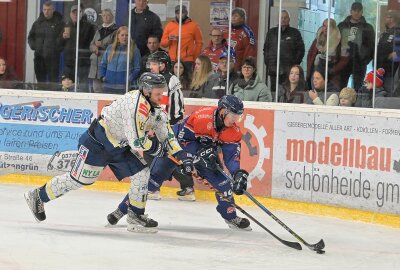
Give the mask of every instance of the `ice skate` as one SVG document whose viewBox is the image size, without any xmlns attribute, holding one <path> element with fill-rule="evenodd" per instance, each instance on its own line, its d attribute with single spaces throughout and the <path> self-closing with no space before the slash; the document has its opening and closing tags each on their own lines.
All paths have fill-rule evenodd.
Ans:
<svg viewBox="0 0 400 270">
<path fill-rule="evenodd" d="M 177 192 L 178 198 L 178 200 L 185 201 L 194 201 L 196 200 L 194 190 L 192 187 L 187 187 Z"/>
<path fill-rule="evenodd" d="M 38 222 L 44 221 L 46 218 L 44 207 L 44 205 L 39 196 L 39 188 L 26 192 L 24 195 L 26 201 L 29 207 L 35 218 Z"/>
<path fill-rule="evenodd" d="M 234 229 L 241 230 L 250 231 L 253 229 L 250 227 L 250 223 L 248 219 L 239 217 L 238 216 L 233 219 L 224 221 L 228 224 L 229 228 Z"/>
<path fill-rule="evenodd" d="M 148 191 L 147 198 L 149 200 L 161 200 L 161 198 L 160 191 L 156 191 L 152 192 Z"/>
<path fill-rule="evenodd" d="M 111 213 L 107 216 L 107 221 L 108 219 L 109 224 L 105 225 L 107 226 L 105 227 L 112 226 L 116 225 L 123 216 L 125 216 L 125 215 L 118 207 L 116 210 Z"/>
<path fill-rule="evenodd" d="M 158 222 L 150 218 L 149 219 L 147 215 L 139 215 L 135 213 L 131 210 L 129 208 L 128 212 L 127 223 L 128 223 L 127 230 L 131 232 L 150 233 L 156 233 L 158 230 Z"/>
</svg>

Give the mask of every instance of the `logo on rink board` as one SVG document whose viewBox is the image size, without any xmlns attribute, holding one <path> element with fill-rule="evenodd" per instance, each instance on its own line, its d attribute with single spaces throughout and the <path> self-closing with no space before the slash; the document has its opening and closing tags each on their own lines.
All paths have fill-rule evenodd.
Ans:
<svg viewBox="0 0 400 270">
<path fill-rule="evenodd" d="M 253 109 L 245 109 L 245 117 L 243 124 L 242 132 L 241 163 L 245 169 L 249 171 L 248 186 L 254 194 L 267 196 L 271 195 L 272 168 L 273 129 L 274 117 L 274 111 L 269 111 Z"/>
</svg>

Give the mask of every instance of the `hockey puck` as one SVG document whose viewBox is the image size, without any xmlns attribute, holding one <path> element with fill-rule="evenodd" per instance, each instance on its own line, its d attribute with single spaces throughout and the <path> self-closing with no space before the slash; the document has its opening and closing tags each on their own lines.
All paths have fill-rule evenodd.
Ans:
<svg viewBox="0 0 400 270">
<path fill-rule="evenodd" d="M 326 252 L 323 250 L 316 250 L 316 253 L 319 254 L 323 254 Z"/>
</svg>

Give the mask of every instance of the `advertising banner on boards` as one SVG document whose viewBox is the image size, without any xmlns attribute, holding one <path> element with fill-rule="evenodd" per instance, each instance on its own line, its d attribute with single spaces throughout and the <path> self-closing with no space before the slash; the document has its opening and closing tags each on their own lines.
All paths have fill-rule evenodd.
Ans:
<svg viewBox="0 0 400 270">
<path fill-rule="evenodd" d="M 76 157 L 78 141 L 79 137 L 87 128 L 90 124 L 93 116 L 97 116 L 97 101 L 83 100 L 73 100 L 49 98 L 40 98 L 9 96 L 2 96 L 0 102 L 0 169 L 13 167 L 17 172 L 35 174 L 53 175 L 70 170 Z"/>
<path fill-rule="evenodd" d="M 272 197 L 342 206 L 380 212 L 400 214 L 400 196 L 399 192 L 400 180 L 400 147 L 399 143 L 400 135 L 400 119 L 394 118 L 362 116 L 352 115 L 275 111 L 273 175 L 273 182 Z"/>
</svg>

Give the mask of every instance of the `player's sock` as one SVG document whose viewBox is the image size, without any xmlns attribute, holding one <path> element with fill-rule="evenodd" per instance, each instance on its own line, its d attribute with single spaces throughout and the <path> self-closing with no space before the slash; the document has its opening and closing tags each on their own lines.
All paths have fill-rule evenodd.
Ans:
<svg viewBox="0 0 400 270">
<path fill-rule="evenodd" d="M 249 231 L 253 230 L 252 229 L 250 226 L 250 223 L 248 219 L 244 218 L 243 218 L 236 216 L 236 217 L 230 220 L 225 220 L 225 221 L 231 229 L 239 229 Z"/>
</svg>

